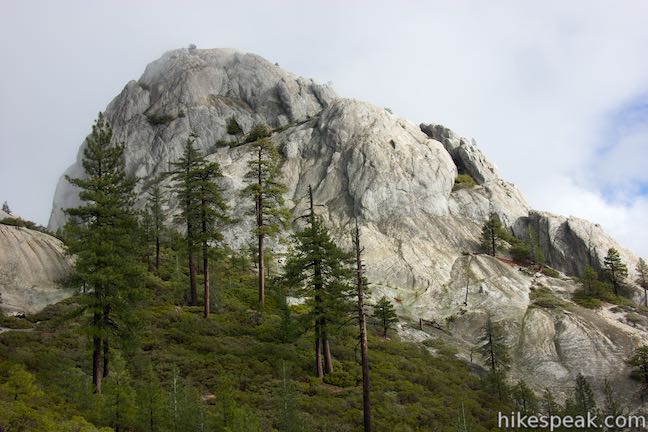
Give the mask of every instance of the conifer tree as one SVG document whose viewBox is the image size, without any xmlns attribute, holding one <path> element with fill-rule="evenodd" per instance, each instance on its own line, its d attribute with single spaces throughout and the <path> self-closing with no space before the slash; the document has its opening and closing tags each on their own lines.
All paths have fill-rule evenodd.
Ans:
<svg viewBox="0 0 648 432">
<path fill-rule="evenodd" d="M 580 279 L 580 282 L 583 287 L 588 295 L 591 296 L 595 294 L 595 290 L 598 284 L 598 276 L 595 270 L 591 266 L 586 266 L 584 270 L 583 275 Z"/>
<path fill-rule="evenodd" d="M 610 383 L 606 377 L 604 384 L 603 392 L 604 398 L 604 415 L 616 418 L 624 415 L 624 411 L 622 407 L 618 402 L 615 394 Z M 611 431 L 619 431 L 623 429 L 611 427 L 606 430 Z"/>
<path fill-rule="evenodd" d="M 504 395 L 504 375 L 509 366 L 510 360 L 508 353 L 508 349 L 505 343 L 504 338 L 498 326 L 494 323 L 489 314 L 482 335 L 479 339 L 477 348 L 490 369 L 492 379 L 498 393 L 499 399 L 503 401 Z"/>
<path fill-rule="evenodd" d="M 387 333 L 392 324 L 397 323 L 398 319 L 393 305 L 384 295 L 376 304 L 374 307 L 373 316 L 375 318 L 379 321 L 382 328 L 383 337 L 387 338 Z"/>
<path fill-rule="evenodd" d="M 189 282 L 190 286 L 189 299 L 189 305 L 194 306 L 198 305 L 197 290 L 197 273 L 195 259 L 197 240 L 200 224 L 199 218 L 198 191 L 195 187 L 198 178 L 198 174 L 204 163 L 204 159 L 197 150 L 194 145 L 195 135 L 191 135 L 186 142 L 183 154 L 178 161 L 170 163 L 173 168 L 171 172 L 173 185 L 173 189 L 180 202 L 181 212 L 181 221 L 185 224 L 186 234 L 186 245 L 188 260 Z"/>
<path fill-rule="evenodd" d="M 639 286 L 643 288 L 644 292 L 644 306 L 648 306 L 648 265 L 643 258 L 639 258 L 636 268 L 637 277 L 636 282 Z"/>
<path fill-rule="evenodd" d="M 104 416 L 109 424 L 114 428 L 115 432 L 119 432 L 125 430 L 130 430 L 130 427 L 135 423 L 136 407 L 135 391 L 132 386 L 132 381 L 124 360 L 118 352 L 113 357 L 113 370 L 109 377 L 105 383 L 105 390 L 103 396 L 103 406 Z"/>
<path fill-rule="evenodd" d="M 648 386 L 648 346 L 644 345 L 635 349 L 632 355 L 626 362 L 629 365 L 634 367 L 641 375 L 645 386 Z"/>
<path fill-rule="evenodd" d="M 11 215 L 12 213 L 7 201 L 4 201 L 2 207 L 2 211 L 3 211 L 8 214 Z"/>
<path fill-rule="evenodd" d="M 496 256 L 497 250 L 500 248 L 502 241 L 506 236 L 500 220 L 496 214 L 492 214 L 488 221 L 482 226 L 481 243 L 482 249 L 492 256 Z"/>
<path fill-rule="evenodd" d="M 359 334 L 361 353 L 363 392 L 363 420 L 364 432 L 370 432 L 372 420 L 370 396 L 370 382 L 369 369 L 368 346 L 366 328 L 366 318 L 364 304 L 365 287 L 367 284 L 364 274 L 365 269 L 362 260 L 362 253 L 364 249 L 361 245 L 360 240 L 360 231 L 358 225 L 357 218 L 355 221 L 355 231 L 353 236 L 356 259 L 356 279 Z"/>
<path fill-rule="evenodd" d="M 525 415 L 533 414 L 538 412 L 538 402 L 537 398 L 533 392 L 524 381 L 519 381 L 513 388 L 511 391 L 511 395 L 517 411 Z"/>
<path fill-rule="evenodd" d="M 590 386 L 586 378 L 579 372 L 576 379 L 576 384 L 571 402 L 573 403 L 571 409 L 575 415 L 586 416 L 590 413 L 594 415 L 597 413 L 597 408 L 594 396 Z"/>
<path fill-rule="evenodd" d="M 552 393 L 549 389 L 545 389 L 543 396 L 540 402 L 541 408 L 541 412 L 545 415 L 549 417 L 556 415 L 561 411 L 561 407 L 556 401 Z"/>
<path fill-rule="evenodd" d="M 618 251 L 614 248 L 610 248 L 604 260 L 604 269 L 613 286 L 615 295 L 619 296 L 619 291 L 618 291 L 624 280 L 628 275 L 627 266 L 622 262 Z"/>
<path fill-rule="evenodd" d="M 256 225 L 254 233 L 258 241 L 257 255 L 258 263 L 258 281 L 259 303 L 262 308 L 265 301 L 265 240 L 276 236 L 281 230 L 287 228 L 289 212 L 284 206 L 283 194 L 287 191 L 286 186 L 279 181 L 280 173 L 280 163 L 279 154 L 269 138 L 261 138 L 251 145 L 254 156 L 248 163 L 249 169 L 245 176 L 249 184 L 243 191 L 244 196 L 251 198 L 255 207 Z"/>
<path fill-rule="evenodd" d="M 159 181 L 157 179 L 150 189 L 148 193 L 146 208 L 147 212 L 150 216 L 151 222 L 151 232 L 155 245 L 155 254 L 154 267 L 156 272 L 158 272 L 160 267 L 160 259 L 161 239 L 166 217 L 162 207 L 165 202 Z"/>
<path fill-rule="evenodd" d="M 124 145 L 112 143 L 112 131 L 104 116 L 100 114 L 86 140 L 82 163 L 85 173 L 83 178 L 66 177 L 67 181 L 80 189 L 79 197 L 83 205 L 65 210 L 71 218 L 65 228 L 68 252 L 75 255 L 75 276 L 85 287 L 84 310 L 93 316 L 85 328 L 93 339 L 93 381 L 96 393 L 101 393 L 101 378 L 109 375 L 110 337 L 128 329 L 133 302 L 142 272 L 138 259 L 139 252 L 136 239 L 138 230 L 136 214 L 133 208 L 135 179 L 125 174 Z M 103 353 L 103 374 L 101 362 Z"/>
<path fill-rule="evenodd" d="M 317 376 L 321 378 L 326 373 L 333 373 L 333 368 L 329 337 L 333 325 L 344 323 L 354 309 L 350 299 L 353 289 L 351 285 L 354 274 L 351 254 L 342 251 L 332 240 L 327 229 L 319 217 L 315 215 L 311 189 L 309 186 L 310 208 L 308 219 L 308 226 L 293 235 L 294 247 L 290 252 L 285 265 L 285 279 L 288 286 L 299 287 L 299 294 L 307 298 L 310 306 L 310 317 L 314 323 L 315 337 L 315 359 Z M 322 353 L 324 358 L 324 368 L 322 364 Z"/>
<path fill-rule="evenodd" d="M 197 193 L 200 230 L 197 240 L 201 243 L 202 248 L 203 270 L 204 308 L 204 317 L 207 318 L 210 312 L 209 261 L 209 243 L 213 241 L 218 241 L 222 240 L 222 236 L 217 229 L 217 223 L 227 221 L 226 213 L 227 207 L 223 198 L 221 188 L 216 184 L 216 180 L 222 176 L 219 163 L 205 161 L 197 173 L 195 187 Z"/>
</svg>

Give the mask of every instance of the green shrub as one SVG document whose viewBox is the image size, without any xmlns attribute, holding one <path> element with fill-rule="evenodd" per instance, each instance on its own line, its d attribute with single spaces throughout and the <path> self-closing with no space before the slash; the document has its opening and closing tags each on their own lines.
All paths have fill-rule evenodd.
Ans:
<svg viewBox="0 0 648 432">
<path fill-rule="evenodd" d="M 169 123 L 175 119 L 175 117 L 171 115 L 167 114 L 149 114 L 151 115 L 147 115 L 147 119 L 148 123 L 152 126 L 163 125 L 165 125 Z"/>
<path fill-rule="evenodd" d="M 537 289 L 532 290 L 529 296 L 531 301 L 534 306 L 550 309 L 561 307 L 565 307 L 567 305 L 565 301 L 557 297 L 548 289 L 544 287 L 536 288 Z"/>
<path fill-rule="evenodd" d="M 323 380 L 325 383 L 339 387 L 351 387 L 356 385 L 356 379 L 353 375 L 346 371 L 342 370 L 343 371 L 335 371 L 332 373 L 324 376 Z"/>
<path fill-rule="evenodd" d="M 248 143 L 256 141 L 262 138 L 268 137 L 271 135 L 271 131 L 266 124 L 255 124 L 250 131 L 246 137 L 244 142 Z"/>
<path fill-rule="evenodd" d="M 545 266 L 541 269 L 541 273 L 545 275 L 546 276 L 554 278 L 560 278 L 560 273 L 554 269 Z"/>
<path fill-rule="evenodd" d="M 468 174 L 460 174 L 455 178 L 455 182 L 453 187 L 453 191 L 459 190 L 462 189 L 471 188 L 477 185 L 476 181 Z"/>
<path fill-rule="evenodd" d="M 515 241 L 511 248 L 510 247 L 509 252 L 512 258 L 517 262 L 527 262 L 530 258 L 530 250 L 527 244 L 523 242 L 518 240 L 519 241 Z"/>
</svg>

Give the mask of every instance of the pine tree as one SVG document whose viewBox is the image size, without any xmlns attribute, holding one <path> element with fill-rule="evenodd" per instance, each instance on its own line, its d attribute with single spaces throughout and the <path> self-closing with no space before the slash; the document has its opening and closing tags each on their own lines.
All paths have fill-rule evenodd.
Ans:
<svg viewBox="0 0 648 432">
<path fill-rule="evenodd" d="M 618 251 L 614 248 L 610 248 L 604 260 L 604 267 L 606 274 L 612 283 L 613 285 L 615 295 L 619 296 L 619 291 L 618 291 L 624 280 L 628 275 L 627 266 L 622 262 Z"/>
<path fill-rule="evenodd" d="M 135 391 L 132 386 L 132 380 L 126 368 L 125 360 L 116 352 L 113 356 L 113 370 L 110 376 L 105 383 L 105 390 L 103 396 L 103 406 L 104 416 L 109 424 L 117 432 L 124 430 L 130 430 L 130 427 L 135 423 L 136 407 Z"/>
<path fill-rule="evenodd" d="M 556 415 L 561 411 L 561 407 L 556 401 L 552 393 L 549 389 L 545 389 L 543 396 L 540 402 L 541 406 L 541 412 L 545 415 L 549 417 Z"/>
<path fill-rule="evenodd" d="M 100 113 L 87 139 L 82 162 L 86 175 L 82 178 L 66 177 L 67 181 L 80 189 L 79 197 L 83 204 L 79 207 L 64 210 L 71 217 L 65 228 L 68 252 L 75 255 L 75 276 L 85 286 L 84 310 L 91 314 L 91 321 L 84 327 L 93 338 L 93 381 L 96 393 L 101 393 L 101 378 L 109 375 L 110 337 L 128 329 L 132 307 L 142 273 L 138 258 L 139 252 L 136 239 L 138 230 L 136 214 L 133 209 L 135 179 L 126 175 L 123 144 L 112 144 L 112 129 Z M 103 374 L 101 362 L 103 353 Z"/>
<path fill-rule="evenodd" d="M 249 184 L 243 191 L 243 195 L 251 198 L 255 206 L 256 225 L 254 233 L 258 241 L 257 257 L 258 261 L 258 279 L 259 303 L 262 308 L 265 301 L 265 242 L 266 238 L 276 237 L 281 230 L 287 228 L 290 213 L 284 205 L 283 195 L 287 190 L 286 186 L 279 181 L 280 173 L 280 165 L 279 154 L 269 138 L 262 138 L 252 143 L 252 150 L 254 154 L 254 158 L 248 162 L 249 169 L 245 176 Z"/>
<path fill-rule="evenodd" d="M 607 378 L 606 378 L 604 382 L 604 387 L 603 391 L 604 397 L 604 415 L 616 418 L 625 415 L 624 411 L 622 407 L 618 402 L 611 385 Z M 606 430 L 611 431 L 619 431 L 623 429 L 613 427 Z"/>
<path fill-rule="evenodd" d="M 596 288 L 598 284 L 598 276 L 595 270 L 591 266 L 586 266 L 584 270 L 583 275 L 580 279 L 580 282 L 587 295 L 591 296 L 595 294 Z"/>
<path fill-rule="evenodd" d="M 383 337 L 387 338 L 387 333 L 392 324 L 397 323 L 398 319 L 393 305 L 384 295 L 376 304 L 374 307 L 373 317 L 379 321 L 382 328 Z"/>
<path fill-rule="evenodd" d="M 643 258 L 639 258 L 636 268 L 637 277 L 636 282 L 638 285 L 644 289 L 644 306 L 648 306 L 648 265 Z"/>
<path fill-rule="evenodd" d="M 146 208 L 147 212 L 150 216 L 151 222 L 152 235 L 155 245 L 155 254 L 154 267 L 156 272 L 158 272 L 160 267 L 160 259 L 161 239 L 166 218 L 163 208 L 162 208 L 165 202 L 159 181 L 157 179 L 148 192 L 148 196 Z"/>
<path fill-rule="evenodd" d="M 364 304 L 364 290 L 367 283 L 364 274 L 365 269 L 362 260 L 362 253 L 364 249 L 361 245 L 360 240 L 360 231 L 358 225 L 357 218 L 355 221 L 355 231 L 353 236 L 356 259 L 356 278 L 358 318 L 359 330 L 359 337 L 361 353 L 363 391 L 363 420 L 364 432 L 370 432 L 372 420 L 370 396 L 370 382 L 369 367 L 368 346 L 366 328 L 366 318 Z"/>
<path fill-rule="evenodd" d="M 499 399 L 503 401 L 504 395 L 504 375 L 509 366 L 510 360 L 508 353 L 508 349 L 505 343 L 504 338 L 498 326 L 494 323 L 489 314 L 482 335 L 478 341 L 477 349 L 481 353 L 483 360 L 487 363 L 491 373 L 491 378 L 498 392 Z"/>
<path fill-rule="evenodd" d="M 511 395 L 517 411 L 525 415 L 534 414 L 538 412 L 538 402 L 537 398 L 533 392 L 524 381 L 519 381 L 513 388 L 511 391 Z"/>
<path fill-rule="evenodd" d="M 482 249 L 492 256 L 496 256 L 496 252 L 501 246 L 502 240 L 506 238 L 506 234 L 499 218 L 496 214 L 492 214 L 488 221 L 482 226 L 481 243 Z"/>
<path fill-rule="evenodd" d="M 138 417 L 138 425 L 141 430 L 149 432 L 160 432 L 166 429 L 168 422 L 168 416 L 166 412 L 166 407 L 169 402 L 161 388 L 161 384 L 158 377 L 153 370 L 151 364 L 148 364 L 144 373 L 144 379 L 139 381 L 139 385 L 136 390 L 137 397 Z"/>
<path fill-rule="evenodd" d="M 308 219 L 308 226 L 293 235 L 294 248 L 289 252 L 285 267 L 285 279 L 288 286 L 299 287 L 298 294 L 307 298 L 310 309 L 310 317 L 314 323 L 315 337 L 315 359 L 317 376 L 321 378 L 326 373 L 332 373 L 333 368 L 329 337 L 333 326 L 344 323 L 352 312 L 353 306 L 350 300 L 353 291 L 352 284 L 354 273 L 351 254 L 342 251 L 331 239 L 328 231 L 319 217 L 315 215 L 311 190 L 309 186 L 310 208 Z M 322 353 L 324 358 L 324 368 L 322 368 Z"/>
<path fill-rule="evenodd" d="M 635 349 L 632 355 L 626 362 L 629 365 L 634 367 L 642 376 L 643 382 L 644 380 L 644 385 L 648 387 L 648 346 L 644 345 Z"/>
<path fill-rule="evenodd" d="M 576 385 L 574 389 L 573 398 L 572 398 L 574 414 L 586 417 L 590 413 L 594 415 L 597 413 L 597 408 L 594 396 L 590 386 L 586 378 L 580 373 L 576 377 Z"/>
<path fill-rule="evenodd" d="M 189 305 L 194 306 L 198 305 L 197 290 L 197 273 L 195 261 L 197 238 L 199 234 L 200 220 L 198 191 L 195 187 L 198 179 L 198 174 L 204 163 L 204 159 L 194 145 L 195 135 L 191 135 L 186 142 L 183 154 L 178 161 L 170 163 L 174 169 L 170 172 L 173 185 L 173 190 L 180 202 L 181 212 L 180 220 L 185 224 L 186 232 L 186 246 L 188 259 L 189 281 L 190 288 L 189 299 Z"/>
<path fill-rule="evenodd" d="M 12 213 L 7 201 L 4 201 L 2 207 L 2 211 L 10 215 L 12 214 Z"/>
<path fill-rule="evenodd" d="M 215 162 L 208 163 L 204 162 L 197 173 L 195 187 L 197 194 L 200 231 L 197 237 L 202 247 L 203 271 L 204 305 L 204 317 L 207 318 L 210 313 L 209 261 L 209 243 L 213 241 L 218 241 L 222 240 L 222 236 L 215 226 L 219 222 L 224 222 L 228 220 L 226 216 L 227 206 L 222 196 L 221 188 L 216 184 L 216 180 L 222 176 L 220 166 Z"/>
</svg>

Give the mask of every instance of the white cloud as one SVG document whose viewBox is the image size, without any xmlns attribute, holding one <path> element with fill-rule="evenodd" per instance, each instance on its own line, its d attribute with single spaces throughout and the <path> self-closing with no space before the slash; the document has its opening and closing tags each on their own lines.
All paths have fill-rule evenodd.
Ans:
<svg viewBox="0 0 648 432">
<path fill-rule="evenodd" d="M 0 185 L 15 182 L 18 186 L 2 192 L 18 211 L 45 224 L 55 181 L 73 157 L 96 112 L 103 108 L 128 80 L 139 77 L 146 64 L 168 49 L 195 43 L 200 47 L 235 47 L 262 55 L 289 70 L 325 82 L 331 80 L 341 95 L 372 101 L 414 121 L 441 122 L 464 135 L 475 137 L 487 156 L 498 165 L 505 178 L 518 184 L 534 207 L 591 219 L 604 225 L 620 242 L 648 257 L 648 241 L 643 233 L 648 214 L 646 199 L 632 195 L 632 181 L 645 179 L 647 127 L 639 125 L 610 136 L 611 120 L 648 91 L 648 3 L 641 1 L 616 2 L 598 1 L 487 2 L 479 1 L 362 1 L 333 1 L 314 3 L 245 1 L 218 5 L 210 1 L 178 2 L 15 2 L 4 8 L 0 23 L 0 46 L 6 66 L 0 73 Z M 615 142 L 608 153 L 597 152 L 604 138 Z"/>
</svg>

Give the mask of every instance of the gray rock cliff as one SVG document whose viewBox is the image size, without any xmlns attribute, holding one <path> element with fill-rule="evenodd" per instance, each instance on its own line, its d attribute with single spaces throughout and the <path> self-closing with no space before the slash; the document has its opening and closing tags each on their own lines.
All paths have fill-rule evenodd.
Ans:
<svg viewBox="0 0 648 432">
<path fill-rule="evenodd" d="M 309 184 L 333 235 L 347 247 L 353 218 L 358 217 L 366 250 L 365 257 L 374 298 L 385 294 L 394 300 L 404 321 L 400 334 L 413 340 L 448 336 L 466 360 L 488 313 L 506 326 L 515 361 L 513 376 L 525 376 L 537 390 L 547 386 L 563 394 L 566 380 L 581 372 L 595 379 L 597 389 L 603 376 L 629 386 L 623 360 L 636 345 L 647 341 L 645 333 L 627 322 L 624 311 L 607 307 L 599 311 L 583 310 L 568 299 L 578 285 L 568 277 L 552 278 L 532 274 L 508 262 L 476 253 L 482 225 L 493 212 L 518 236 L 524 236 L 529 225 L 538 231 L 549 264 L 568 275 L 578 275 L 587 263 L 599 266 L 609 246 L 618 248 L 629 265 L 637 260 L 597 226 L 586 221 L 533 211 L 515 186 L 502 180 L 495 166 L 486 159 L 473 140 L 463 139 L 441 125 L 415 125 L 371 104 L 337 97 L 331 88 L 288 73 L 257 56 L 230 50 L 182 50 L 170 51 L 148 66 L 139 81 L 131 81 L 104 111 L 118 139 L 126 144 L 128 172 L 148 180 L 165 169 L 179 156 L 188 134 L 196 133 L 199 148 L 222 167 L 224 177 L 221 184 L 233 210 L 243 220 L 223 232 L 231 247 L 243 247 L 250 239 L 251 222 L 239 197 L 250 154 L 249 145 L 229 146 L 222 141 L 235 139 L 226 135 L 226 120 L 233 115 L 247 132 L 254 123 L 265 122 L 275 129 L 272 138 L 284 156 L 282 172 L 288 188 L 287 201 L 296 217 L 306 209 L 306 194 Z M 61 209 L 78 204 L 77 192 L 62 178 L 56 190 L 49 228 L 55 230 L 66 222 Z M 564 306 L 552 308 L 533 303 L 532 292 L 541 288 L 549 290 Z M 421 318 L 443 324 L 447 334 L 428 329 L 417 330 L 409 324 Z M 467 173 L 477 182 L 475 187 L 452 190 L 458 173 Z M 81 175 L 80 159 L 65 172 L 73 176 Z M 466 281 L 467 265 L 474 276 Z M 178 211 L 172 203 L 169 212 Z M 463 303 L 468 290 L 468 305 Z"/>
</svg>

